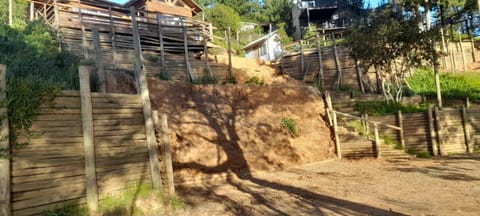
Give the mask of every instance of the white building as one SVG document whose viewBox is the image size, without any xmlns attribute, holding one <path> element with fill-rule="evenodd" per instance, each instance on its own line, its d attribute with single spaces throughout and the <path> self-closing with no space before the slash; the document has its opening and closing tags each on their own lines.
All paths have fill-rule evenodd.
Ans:
<svg viewBox="0 0 480 216">
<path fill-rule="evenodd" d="M 279 38 L 278 33 L 277 35 L 278 29 L 256 40 L 251 42 L 242 49 L 246 51 L 246 58 L 251 59 L 255 59 L 269 61 L 273 61 L 280 57 L 282 53 L 282 47 Z"/>
</svg>

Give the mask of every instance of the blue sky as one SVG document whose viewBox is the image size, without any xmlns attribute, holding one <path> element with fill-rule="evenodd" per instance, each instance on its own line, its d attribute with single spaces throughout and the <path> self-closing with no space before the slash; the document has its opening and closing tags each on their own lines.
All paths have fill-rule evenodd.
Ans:
<svg viewBox="0 0 480 216">
<path fill-rule="evenodd" d="M 365 5 L 370 5 L 371 7 L 375 7 L 379 5 L 381 3 L 387 1 L 385 0 L 365 0 Z M 129 0 L 111 0 L 109 1 L 114 2 L 122 4 L 128 1 Z"/>
</svg>

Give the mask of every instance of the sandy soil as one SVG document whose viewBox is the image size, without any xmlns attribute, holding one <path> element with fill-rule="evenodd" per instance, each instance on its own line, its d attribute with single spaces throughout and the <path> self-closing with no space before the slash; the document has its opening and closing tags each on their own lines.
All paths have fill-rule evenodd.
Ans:
<svg viewBox="0 0 480 216">
<path fill-rule="evenodd" d="M 177 213 L 181 215 L 478 215 L 480 211 L 480 157 L 471 157 L 455 156 L 453 157 L 429 160 L 423 159 L 417 159 L 405 162 L 388 162 L 380 160 L 340 161 L 333 161 L 321 162 L 289 168 L 283 171 L 263 171 L 238 177 L 232 173 L 225 182 L 209 183 L 199 183 L 177 188 L 178 194 L 189 206 Z"/>
</svg>

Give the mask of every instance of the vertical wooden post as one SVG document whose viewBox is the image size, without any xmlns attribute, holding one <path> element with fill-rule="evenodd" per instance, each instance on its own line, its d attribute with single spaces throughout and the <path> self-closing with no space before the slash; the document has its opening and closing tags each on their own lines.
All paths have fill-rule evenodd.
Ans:
<svg viewBox="0 0 480 216">
<path fill-rule="evenodd" d="M 403 149 L 405 149 L 405 139 L 404 135 L 403 120 L 403 116 L 401 111 L 399 109 L 397 117 L 398 121 L 398 125 L 401 129 L 399 133 L 400 135 L 400 143 Z"/>
<path fill-rule="evenodd" d="M 95 60 L 97 69 L 98 85 L 98 91 L 102 93 L 106 93 L 107 85 L 106 80 L 105 69 L 104 71 L 103 57 L 100 42 L 98 27 L 94 26 L 92 28 L 92 37 L 94 46 L 95 54 Z"/>
<path fill-rule="evenodd" d="M 472 24 L 469 27 L 468 22 L 469 21 L 465 20 L 465 24 L 467 27 L 467 31 L 469 36 L 471 48 L 472 62 L 476 62 L 475 48 L 474 39 L 472 32 Z M 471 24 L 473 20 L 473 16 L 471 19 L 470 17 L 470 22 Z"/>
<path fill-rule="evenodd" d="M 139 93 L 141 97 L 146 134 L 146 138 L 149 155 L 150 169 L 152 180 L 153 185 L 156 190 L 163 190 L 162 182 L 160 172 L 160 168 L 158 162 L 157 163 L 158 158 L 157 145 L 155 136 L 154 125 L 152 114 L 147 78 L 142 66 L 141 57 L 141 53 L 140 38 L 139 36 L 136 18 L 135 7 L 130 7 L 131 12 L 133 29 L 133 36 L 135 52 L 136 56 L 135 69 L 135 74 L 136 74 L 139 86 Z"/>
<path fill-rule="evenodd" d="M 300 40 L 300 73 L 302 77 L 302 80 L 304 80 L 305 74 L 305 62 L 304 49 L 304 45 L 303 47 L 304 41 L 302 40 Z"/>
<path fill-rule="evenodd" d="M 169 134 L 167 116 L 168 115 L 162 114 L 160 120 L 161 125 L 162 141 L 164 152 L 164 158 L 167 175 L 168 191 L 169 195 L 171 196 L 175 196 L 175 189 L 174 182 L 173 169 L 171 151 L 169 141 Z"/>
<path fill-rule="evenodd" d="M 333 107 L 331 100 L 331 97 L 329 92 L 327 91 L 326 90 L 325 95 L 327 106 L 327 116 L 329 121 L 330 126 L 331 125 L 333 124 L 332 119 L 331 115 L 330 117 L 330 112 L 328 112 L 329 111 L 331 110 L 332 111 L 334 110 Z"/>
<path fill-rule="evenodd" d="M 435 43 L 432 39 L 433 53 L 433 64 L 435 83 L 436 89 L 437 103 L 438 107 L 442 108 L 443 106 L 442 98 L 441 93 L 440 77 L 438 65 L 438 56 L 437 52 L 435 48 Z"/>
<path fill-rule="evenodd" d="M 336 112 L 333 110 L 331 110 L 333 117 L 334 134 L 335 140 L 335 145 L 337 156 L 340 159 L 342 159 L 342 157 L 340 143 L 338 132 L 337 117 Z"/>
<path fill-rule="evenodd" d="M 470 103 L 469 97 L 466 97 L 465 100 L 465 104 L 466 108 L 470 108 L 471 104 Z"/>
<path fill-rule="evenodd" d="M 435 121 L 436 125 L 436 135 L 438 146 L 438 148 L 440 155 L 446 155 L 446 153 L 444 149 L 443 137 L 442 132 L 440 113 L 439 108 L 437 107 L 435 107 L 434 112 Z"/>
<path fill-rule="evenodd" d="M 9 6 L 8 4 L 9 10 L 9 26 L 12 26 L 13 24 L 13 0 L 9 0 Z"/>
<path fill-rule="evenodd" d="M 7 216 L 11 215 L 11 183 L 10 156 L 9 127 L 7 111 L 7 107 L 2 107 L 0 110 L 0 115 L 4 119 L 1 119 L 0 138 L 0 215 L 4 215 Z M 5 92 L 6 86 L 6 65 L 0 64 L 0 101 L 6 100 L 6 96 Z M 6 103 L 3 104 L 6 106 Z"/>
<path fill-rule="evenodd" d="M 85 163 L 85 168 L 87 204 L 88 208 L 93 211 L 96 211 L 98 207 L 98 194 L 96 173 L 95 150 L 93 120 L 91 97 L 90 84 L 90 73 L 92 70 L 92 68 L 87 66 L 80 66 L 79 68 L 80 86 L 81 102 L 82 124 L 84 145 Z"/>
<path fill-rule="evenodd" d="M 467 148 L 467 153 L 473 153 L 473 146 L 471 145 L 470 138 L 470 124 L 468 120 L 468 116 L 466 108 L 463 104 L 461 108 L 462 123 L 464 135 L 466 150 Z"/>
<path fill-rule="evenodd" d="M 112 14 L 112 9 L 110 4 L 109 6 L 109 10 L 110 28 L 110 35 L 112 48 L 112 52 L 113 58 L 114 66 L 116 69 L 119 68 L 118 58 L 117 54 L 116 41 L 116 31 L 114 22 Z M 107 78 L 106 80 L 108 80 Z"/>
<path fill-rule="evenodd" d="M 207 44 L 207 38 L 205 34 L 203 36 L 203 41 L 204 49 L 205 59 L 206 69 L 211 77 L 212 76 L 213 76 L 212 70 L 210 65 L 209 58 L 209 52 Z"/>
<path fill-rule="evenodd" d="M 339 90 L 342 85 L 342 77 L 343 75 L 341 65 L 339 59 L 337 47 L 335 36 L 335 35 L 336 34 L 332 33 L 333 46 L 334 52 L 334 56 L 336 65 L 337 73 L 337 85 L 336 89 Z"/>
<path fill-rule="evenodd" d="M 359 61 L 355 59 L 354 62 L 355 60 L 355 66 L 357 75 L 357 79 L 359 87 L 362 93 L 365 94 L 365 89 L 363 81 L 363 76 L 362 71 L 359 65 Z"/>
<path fill-rule="evenodd" d="M 54 0 L 54 26 L 57 31 L 59 30 L 60 21 L 58 20 L 60 20 L 59 13 L 59 8 L 57 2 L 57 0 Z M 58 35 L 58 32 L 57 33 Z"/>
<path fill-rule="evenodd" d="M 85 26 L 83 22 L 83 16 L 81 10 L 81 8 L 77 8 L 78 10 L 78 15 L 80 20 L 82 35 L 82 46 L 84 54 L 84 58 L 87 59 L 89 58 L 88 49 Z"/>
<path fill-rule="evenodd" d="M 433 115 L 433 111 L 431 106 L 429 106 L 428 109 L 427 114 L 428 118 L 429 130 L 430 139 L 432 146 L 432 155 L 437 156 L 438 154 L 437 140 L 436 135 L 436 131 L 434 126 L 434 122 L 435 120 Z"/>
<path fill-rule="evenodd" d="M 462 39 L 460 37 L 459 45 L 461 53 L 462 60 L 463 66 L 463 70 L 466 71 L 467 69 L 467 62 L 464 50 L 463 43 Z"/>
<path fill-rule="evenodd" d="M 318 70 L 318 85 L 322 88 L 320 89 L 325 89 L 324 82 L 324 70 L 323 63 L 322 50 L 320 42 L 320 38 L 317 32 L 316 37 L 316 41 L 318 57 L 318 62 L 319 66 Z"/>
<path fill-rule="evenodd" d="M 183 31 L 184 39 L 184 58 L 185 68 L 187 75 L 188 79 L 190 82 L 194 82 L 195 80 L 195 78 L 193 74 L 189 59 L 188 42 L 188 34 L 186 24 L 184 19 L 182 17 L 181 19 L 181 23 Z"/>
<path fill-rule="evenodd" d="M 32 0 L 30 3 L 30 9 L 29 7 L 30 11 L 29 9 L 30 14 L 29 19 L 31 22 L 34 21 L 35 17 L 34 19 L 34 3 Z"/>
<path fill-rule="evenodd" d="M 209 37 L 212 42 L 214 42 L 213 28 L 212 23 L 210 23 L 208 24 L 209 32 L 209 36 L 211 37 Z"/>
<path fill-rule="evenodd" d="M 377 158 L 381 158 L 381 147 L 379 135 L 378 128 L 378 126 L 376 122 L 373 122 L 374 130 L 374 137 L 375 141 L 376 153 Z"/>
<path fill-rule="evenodd" d="M 231 33 L 231 29 L 232 28 L 228 27 L 227 35 L 226 40 L 227 38 L 228 54 L 228 66 L 229 80 L 232 80 L 233 76 L 232 67 L 233 67 L 232 62 L 232 56 L 231 41 L 230 37 Z"/>
<path fill-rule="evenodd" d="M 160 16 L 157 16 L 158 28 L 158 35 L 160 44 L 161 60 L 161 73 L 164 75 L 166 75 L 166 69 L 165 52 L 164 47 L 163 34 L 162 19 L 161 21 Z"/>
<path fill-rule="evenodd" d="M 367 113 L 365 113 L 364 116 L 366 124 L 366 130 L 367 136 L 370 136 L 370 126 L 368 122 L 369 122 L 369 118 Z"/>
</svg>

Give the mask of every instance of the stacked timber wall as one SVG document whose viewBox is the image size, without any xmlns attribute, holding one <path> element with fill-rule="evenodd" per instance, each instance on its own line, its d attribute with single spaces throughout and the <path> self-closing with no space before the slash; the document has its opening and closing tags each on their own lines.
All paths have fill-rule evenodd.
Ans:
<svg viewBox="0 0 480 216">
<path fill-rule="evenodd" d="M 439 154 L 443 155 L 472 152 L 480 147 L 480 108 L 465 109 L 465 108 L 456 109 L 430 110 L 425 113 L 402 114 L 402 119 L 405 141 L 405 145 L 407 149 L 413 149 L 419 151 L 428 151 L 435 155 Z M 383 116 L 381 117 L 370 117 L 371 120 L 387 124 L 397 125 L 399 120 L 398 116 Z M 394 131 L 383 128 L 379 131 L 397 141 L 400 134 Z"/>
<path fill-rule="evenodd" d="M 211 25 L 198 21 L 181 17 L 165 16 L 159 16 L 157 20 L 151 17 L 157 17 L 155 12 L 138 10 L 133 12 L 125 8 L 115 8 L 103 9 L 98 7 L 92 8 L 83 4 L 72 2 L 68 4 L 47 4 L 36 1 L 33 7 L 38 10 L 34 14 L 46 14 L 46 20 L 59 31 L 59 35 L 66 44 L 68 49 L 85 59 L 93 59 L 113 80 L 114 74 L 120 69 L 127 69 L 134 68 L 135 58 L 133 31 L 138 29 L 140 42 L 140 53 L 144 70 L 151 75 L 162 73 L 171 80 L 188 80 L 188 75 L 192 73 L 194 77 L 200 77 L 207 71 L 222 78 L 226 76 L 227 66 L 208 62 L 205 55 L 207 48 L 207 43 L 211 38 Z M 55 11 L 55 13 L 48 13 L 48 11 Z"/>
<path fill-rule="evenodd" d="M 38 214 L 46 210 L 69 203 L 76 204 L 86 203 L 86 183 L 84 143 L 82 128 L 82 121 L 80 92 L 64 92 L 64 94 L 55 98 L 55 107 L 43 107 L 40 114 L 32 126 L 32 132 L 37 135 L 29 139 L 29 144 L 16 148 L 12 148 L 12 174 L 11 179 L 12 199 L 11 203 L 13 215 L 29 215 Z M 103 197 L 139 183 L 151 184 L 148 151 L 145 140 L 146 138 L 140 96 L 136 95 L 106 94 L 92 93 L 92 105 L 95 147 L 96 177 L 98 188 L 98 197 Z M 24 136 L 21 141 L 26 141 Z"/>
</svg>

